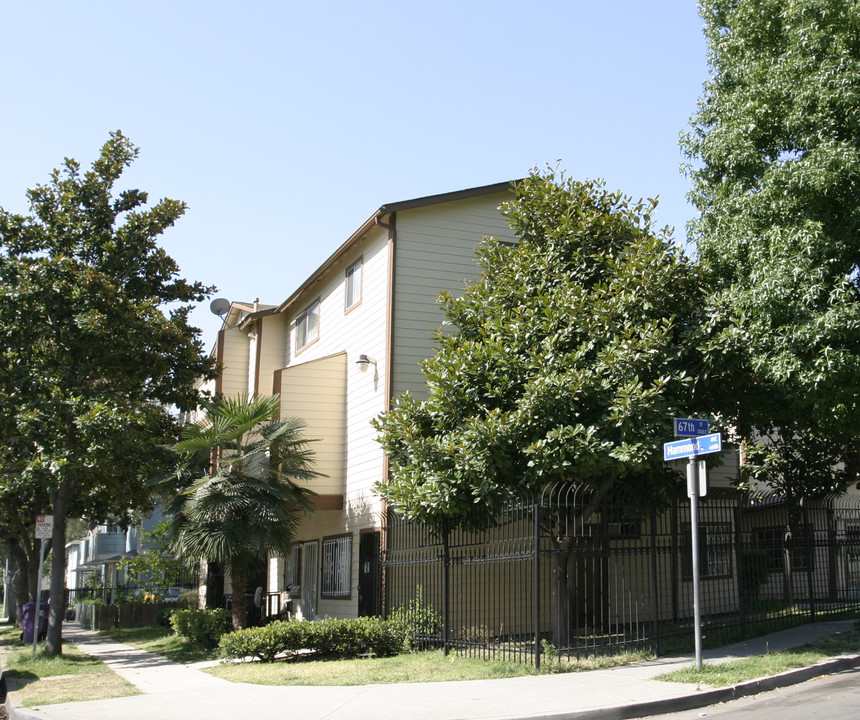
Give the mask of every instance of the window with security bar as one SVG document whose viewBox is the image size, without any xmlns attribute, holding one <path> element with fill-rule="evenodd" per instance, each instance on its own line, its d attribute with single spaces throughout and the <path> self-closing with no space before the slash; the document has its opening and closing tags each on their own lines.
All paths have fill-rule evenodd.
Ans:
<svg viewBox="0 0 860 720">
<path fill-rule="evenodd" d="M 351 594 L 351 576 L 352 538 L 351 534 L 323 539 L 322 550 L 323 555 L 322 578 L 322 585 L 321 596 L 328 598 L 349 598 Z"/>
<path fill-rule="evenodd" d="M 768 571 L 773 572 L 783 572 L 785 568 L 785 551 L 789 547 L 792 570 L 800 570 L 813 569 L 813 530 L 810 524 L 801 524 L 795 531 L 793 542 L 788 541 L 786 528 L 782 526 L 759 528 L 756 532 L 756 543 L 758 548 L 766 552 L 768 556 Z"/>
<path fill-rule="evenodd" d="M 698 542 L 698 550 L 700 578 L 723 578 L 731 576 L 732 571 L 733 539 L 733 526 L 728 523 L 704 523 L 699 525 Z M 690 525 L 684 525 L 685 538 L 683 550 L 684 574 L 685 579 L 692 579 L 692 563 L 691 530 Z"/>
</svg>

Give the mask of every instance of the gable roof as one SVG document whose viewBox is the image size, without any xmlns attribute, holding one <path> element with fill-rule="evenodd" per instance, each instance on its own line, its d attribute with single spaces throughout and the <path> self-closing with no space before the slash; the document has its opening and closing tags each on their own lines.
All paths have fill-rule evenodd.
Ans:
<svg viewBox="0 0 860 720">
<path fill-rule="evenodd" d="M 382 218 L 397 212 L 503 192 L 512 188 L 520 180 L 514 180 L 494 184 L 385 204 L 381 206 L 338 248 L 286 300 L 274 312 L 281 313 L 296 302 L 314 282 L 335 264 L 359 241 L 372 229 L 377 226 L 387 227 Z"/>
</svg>

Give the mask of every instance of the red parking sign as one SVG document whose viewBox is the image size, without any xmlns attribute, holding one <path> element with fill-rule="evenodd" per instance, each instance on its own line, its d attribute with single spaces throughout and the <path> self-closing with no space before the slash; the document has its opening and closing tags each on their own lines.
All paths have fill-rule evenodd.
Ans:
<svg viewBox="0 0 860 720">
<path fill-rule="evenodd" d="M 52 537 L 53 527 L 53 521 L 54 519 L 52 515 L 37 515 L 35 527 L 36 527 L 35 534 L 35 539 L 49 539 Z"/>
</svg>

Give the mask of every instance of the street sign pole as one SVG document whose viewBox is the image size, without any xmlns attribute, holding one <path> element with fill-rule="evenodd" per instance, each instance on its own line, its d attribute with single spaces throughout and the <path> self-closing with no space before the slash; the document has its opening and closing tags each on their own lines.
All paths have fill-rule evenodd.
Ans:
<svg viewBox="0 0 860 720">
<path fill-rule="evenodd" d="M 41 593 L 41 584 L 45 553 L 45 546 L 46 540 L 42 537 L 41 543 L 36 596 L 36 606 L 34 620 L 32 656 L 35 660 L 38 638 L 39 621 L 41 610 L 41 603 L 40 599 Z"/>
<path fill-rule="evenodd" d="M 691 438 L 664 443 L 664 462 L 688 458 L 687 476 L 690 501 L 692 557 L 692 574 L 694 617 L 694 638 L 697 671 L 702 669 L 702 645 L 700 591 L 699 584 L 700 570 L 698 504 L 700 496 L 706 493 L 706 470 L 704 461 L 699 461 L 698 456 L 722 451 L 722 441 L 721 434 L 699 435 L 693 434 L 703 430 L 707 432 L 708 428 L 706 421 L 675 418 L 676 434 Z"/>
<path fill-rule="evenodd" d="M 689 459 L 688 473 L 691 480 L 690 504 L 691 512 L 692 571 L 694 617 L 694 636 L 696 667 L 699 672 L 702 668 L 702 647 L 701 614 L 699 580 L 700 574 L 698 509 L 699 487 L 700 481 L 698 463 L 696 457 L 692 455 Z"/>
<path fill-rule="evenodd" d="M 53 530 L 53 515 L 37 515 L 35 525 L 35 538 L 41 540 L 40 557 L 38 573 L 38 579 L 35 598 L 36 604 L 33 633 L 33 648 L 32 653 L 34 660 L 35 658 L 39 632 L 39 621 L 41 613 L 41 591 L 42 577 L 45 554 L 46 540 L 51 538 Z"/>
</svg>

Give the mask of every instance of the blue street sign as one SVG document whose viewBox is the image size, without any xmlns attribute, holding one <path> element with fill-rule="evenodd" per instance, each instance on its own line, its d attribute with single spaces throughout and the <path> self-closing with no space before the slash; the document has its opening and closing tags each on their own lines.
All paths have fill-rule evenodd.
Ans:
<svg viewBox="0 0 860 720">
<path fill-rule="evenodd" d="M 664 462 L 682 459 L 710 453 L 720 452 L 722 450 L 720 433 L 714 433 L 714 434 L 669 442 L 664 444 Z"/>
<path fill-rule="evenodd" d="M 674 418 L 674 434 L 678 437 L 693 437 L 709 434 L 709 420 L 682 418 Z"/>
</svg>

